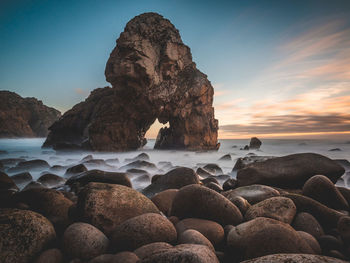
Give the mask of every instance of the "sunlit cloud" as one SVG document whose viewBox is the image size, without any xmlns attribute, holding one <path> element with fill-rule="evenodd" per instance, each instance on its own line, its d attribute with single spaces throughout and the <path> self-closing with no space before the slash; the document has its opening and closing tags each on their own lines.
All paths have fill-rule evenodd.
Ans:
<svg viewBox="0 0 350 263">
<path fill-rule="evenodd" d="M 75 88 L 74 91 L 75 93 L 82 96 L 86 96 L 89 95 L 89 91 L 85 90 L 81 88 Z"/>
</svg>

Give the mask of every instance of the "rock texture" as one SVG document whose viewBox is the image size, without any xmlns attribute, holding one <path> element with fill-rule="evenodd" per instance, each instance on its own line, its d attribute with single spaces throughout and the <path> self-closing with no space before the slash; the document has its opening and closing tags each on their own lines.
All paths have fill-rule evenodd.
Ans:
<svg viewBox="0 0 350 263">
<path fill-rule="evenodd" d="M 19 137 L 46 137 L 48 133 L 48 129 L 53 123 L 59 119 L 61 115 L 60 112 L 53 108 L 46 106 L 40 101 L 34 98 L 24 98 L 13 92 L 1 90 L 0 93 L 0 138 Z"/>
<path fill-rule="evenodd" d="M 163 124 L 169 122 L 169 127 L 160 129 L 154 148 L 181 148 L 194 150 L 213 149 L 218 149 L 217 137 L 218 121 L 214 118 L 213 97 L 213 88 L 206 75 L 200 72 L 193 61 L 189 47 L 183 44 L 178 30 L 172 25 L 170 21 L 155 13 L 144 13 L 132 19 L 127 24 L 107 62 L 105 72 L 106 79 L 112 86 L 94 90 L 86 100 L 76 105 L 63 115 L 61 119 L 50 127 L 51 131 L 44 145 L 56 148 L 86 148 L 99 151 L 127 150 L 139 148 L 147 142 L 143 136 L 157 118 Z"/>
</svg>

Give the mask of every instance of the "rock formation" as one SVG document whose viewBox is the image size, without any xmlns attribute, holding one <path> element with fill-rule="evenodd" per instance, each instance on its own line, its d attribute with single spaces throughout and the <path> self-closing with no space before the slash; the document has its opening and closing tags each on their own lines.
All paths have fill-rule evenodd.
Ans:
<svg viewBox="0 0 350 263">
<path fill-rule="evenodd" d="M 50 127 L 50 132 L 44 146 L 52 146 L 56 149 L 69 147 L 90 149 L 100 151 L 130 150 L 143 146 L 146 142 L 144 135 L 156 119 L 163 124 L 169 122 L 170 127 L 161 129 L 157 137 L 155 148 L 163 149 L 172 148 L 178 148 L 194 150 L 209 150 L 218 148 L 217 139 L 218 121 L 214 118 L 213 97 L 213 88 L 208 80 L 206 75 L 199 71 L 193 61 L 189 47 L 183 44 L 178 30 L 172 25 L 170 21 L 155 13 L 145 13 L 134 18 L 128 22 L 107 62 L 105 72 L 106 79 L 112 86 L 94 90 L 86 100 L 76 105 L 70 110 L 64 114 L 62 118 Z"/>
<path fill-rule="evenodd" d="M 34 98 L 24 98 L 13 92 L 2 90 L 0 93 L 0 138 L 23 137 L 46 137 L 48 133 L 48 129 L 54 122 L 58 120 L 60 116 L 60 112 L 53 108 L 45 106 L 42 102 Z"/>
</svg>

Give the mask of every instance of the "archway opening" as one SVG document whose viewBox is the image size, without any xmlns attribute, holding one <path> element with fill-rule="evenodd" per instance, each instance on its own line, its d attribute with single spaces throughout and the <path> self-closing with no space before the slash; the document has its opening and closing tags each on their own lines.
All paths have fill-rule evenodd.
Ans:
<svg viewBox="0 0 350 263">
<path fill-rule="evenodd" d="M 149 129 L 147 131 L 145 135 L 145 138 L 148 139 L 154 139 L 154 141 L 157 137 L 158 133 L 160 129 L 165 127 L 169 127 L 169 122 L 163 124 L 158 121 L 158 119 L 156 119 Z"/>
</svg>

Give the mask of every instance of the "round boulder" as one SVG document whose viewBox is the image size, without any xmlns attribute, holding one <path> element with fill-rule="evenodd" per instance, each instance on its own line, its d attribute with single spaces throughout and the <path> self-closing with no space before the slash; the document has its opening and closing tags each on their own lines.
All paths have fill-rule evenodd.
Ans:
<svg viewBox="0 0 350 263">
<path fill-rule="evenodd" d="M 339 219 L 337 228 L 340 235 L 342 239 L 346 244 L 350 244 L 350 217 L 348 216 L 344 216 Z"/>
<path fill-rule="evenodd" d="M 149 213 L 141 215 L 132 218 L 125 221 L 114 229 L 112 236 L 113 247 L 118 251 L 124 251 L 122 250 L 132 251 L 144 245 L 156 242 L 161 242 L 172 243 L 176 241 L 177 237 L 176 229 L 170 221 L 164 217 L 158 214 L 152 213 Z"/>
<path fill-rule="evenodd" d="M 275 254 L 273 255 L 269 255 L 249 260 L 244 261 L 241 263 L 282 263 L 280 262 L 287 263 L 322 263 L 343 263 L 347 262 L 345 261 L 331 257 L 317 255 L 303 254 Z"/>
<path fill-rule="evenodd" d="M 157 253 L 162 250 L 166 250 L 173 247 L 173 246 L 168 243 L 162 242 L 154 242 L 140 247 L 133 252 L 141 259 L 143 259 L 149 256 Z"/>
<path fill-rule="evenodd" d="M 250 207 L 245 214 L 245 219 L 248 221 L 258 217 L 266 217 L 274 219 L 289 224 L 292 222 L 296 213 L 296 207 L 292 200 L 288 198 L 284 197 L 273 197 L 268 199 L 267 199 L 256 204 Z"/>
<path fill-rule="evenodd" d="M 55 240 L 56 236 L 53 225 L 46 218 L 39 214 L 28 210 L 10 209 L 0 209 L 0 260 L 2 263 L 23 262 L 31 262 L 37 254 Z"/>
<path fill-rule="evenodd" d="M 180 219 L 185 218 L 198 218 L 211 220 L 217 222 L 222 225 L 230 224 L 235 225 L 239 224 L 243 219 L 242 215 L 240 211 L 235 205 L 222 195 L 206 187 L 199 185 L 189 185 L 180 189 L 174 198 L 171 211 L 171 215 L 179 217 Z"/>
<path fill-rule="evenodd" d="M 46 187 L 51 188 L 57 187 L 65 184 L 66 180 L 63 178 L 57 175 L 48 173 L 39 177 L 39 178 L 37 181 Z"/>
<path fill-rule="evenodd" d="M 295 217 L 292 225 L 295 230 L 302 231 L 310 234 L 316 238 L 316 239 L 325 234 L 322 227 L 317 220 L 317 219 L 310 214 L 305 212 L 299 212 Z"/>
<path fill-rule="evenodd" d="M 78 197 L 77 208 L 78 215 L 83 221 L 88 222 L 95 226 L 109 236 L 115 228 L 126 220 L 139 215 L 147 213 L 159 213 L 158 209 L 150 199 L 135 190 L 125 186 L 116 184 L 94 183 L 89 183 L 81 190 Z"/>
<path fill-rule="evenodd" d="M 199 232 L 193 229 L 189 229 L 179 234 L 178 239 L 178 244 L 196 244 L 208 246 L 214 253 L 215 251 L 215 250 L 212 243 L 202 234 Z"/>
<path fill-rule="evenodd" d="M 42 252 L 39 256 L 34 262 L 35 263 L 49 263 L 47 262 L 54 263 L 63 263 L 63 256 L 60 250 L 56 248 L 52 249 L 49 249 Z"/>
<path fill-rule="evenodd" d="M 106 252 L 109 244 L 108 238 L 99 230 L 95 227 L 89 224 L 79 222 L 71 225 L 66 229 L 63 236 L 62 243 L 64 254 L 70 258 L 78 258 L 84 260 L 88 260 L 103 254 Z"/>
<path fill-rule="evenodd" d="M 170 208 L 171 210 L 173 200 L 178 191 L 178 189 L 170 189 L 163 191 L 155 195 L 151 198 L 152 202 L 158 207 L 158 209 L 166 215 L 170 215 Z"/>
</svg>

